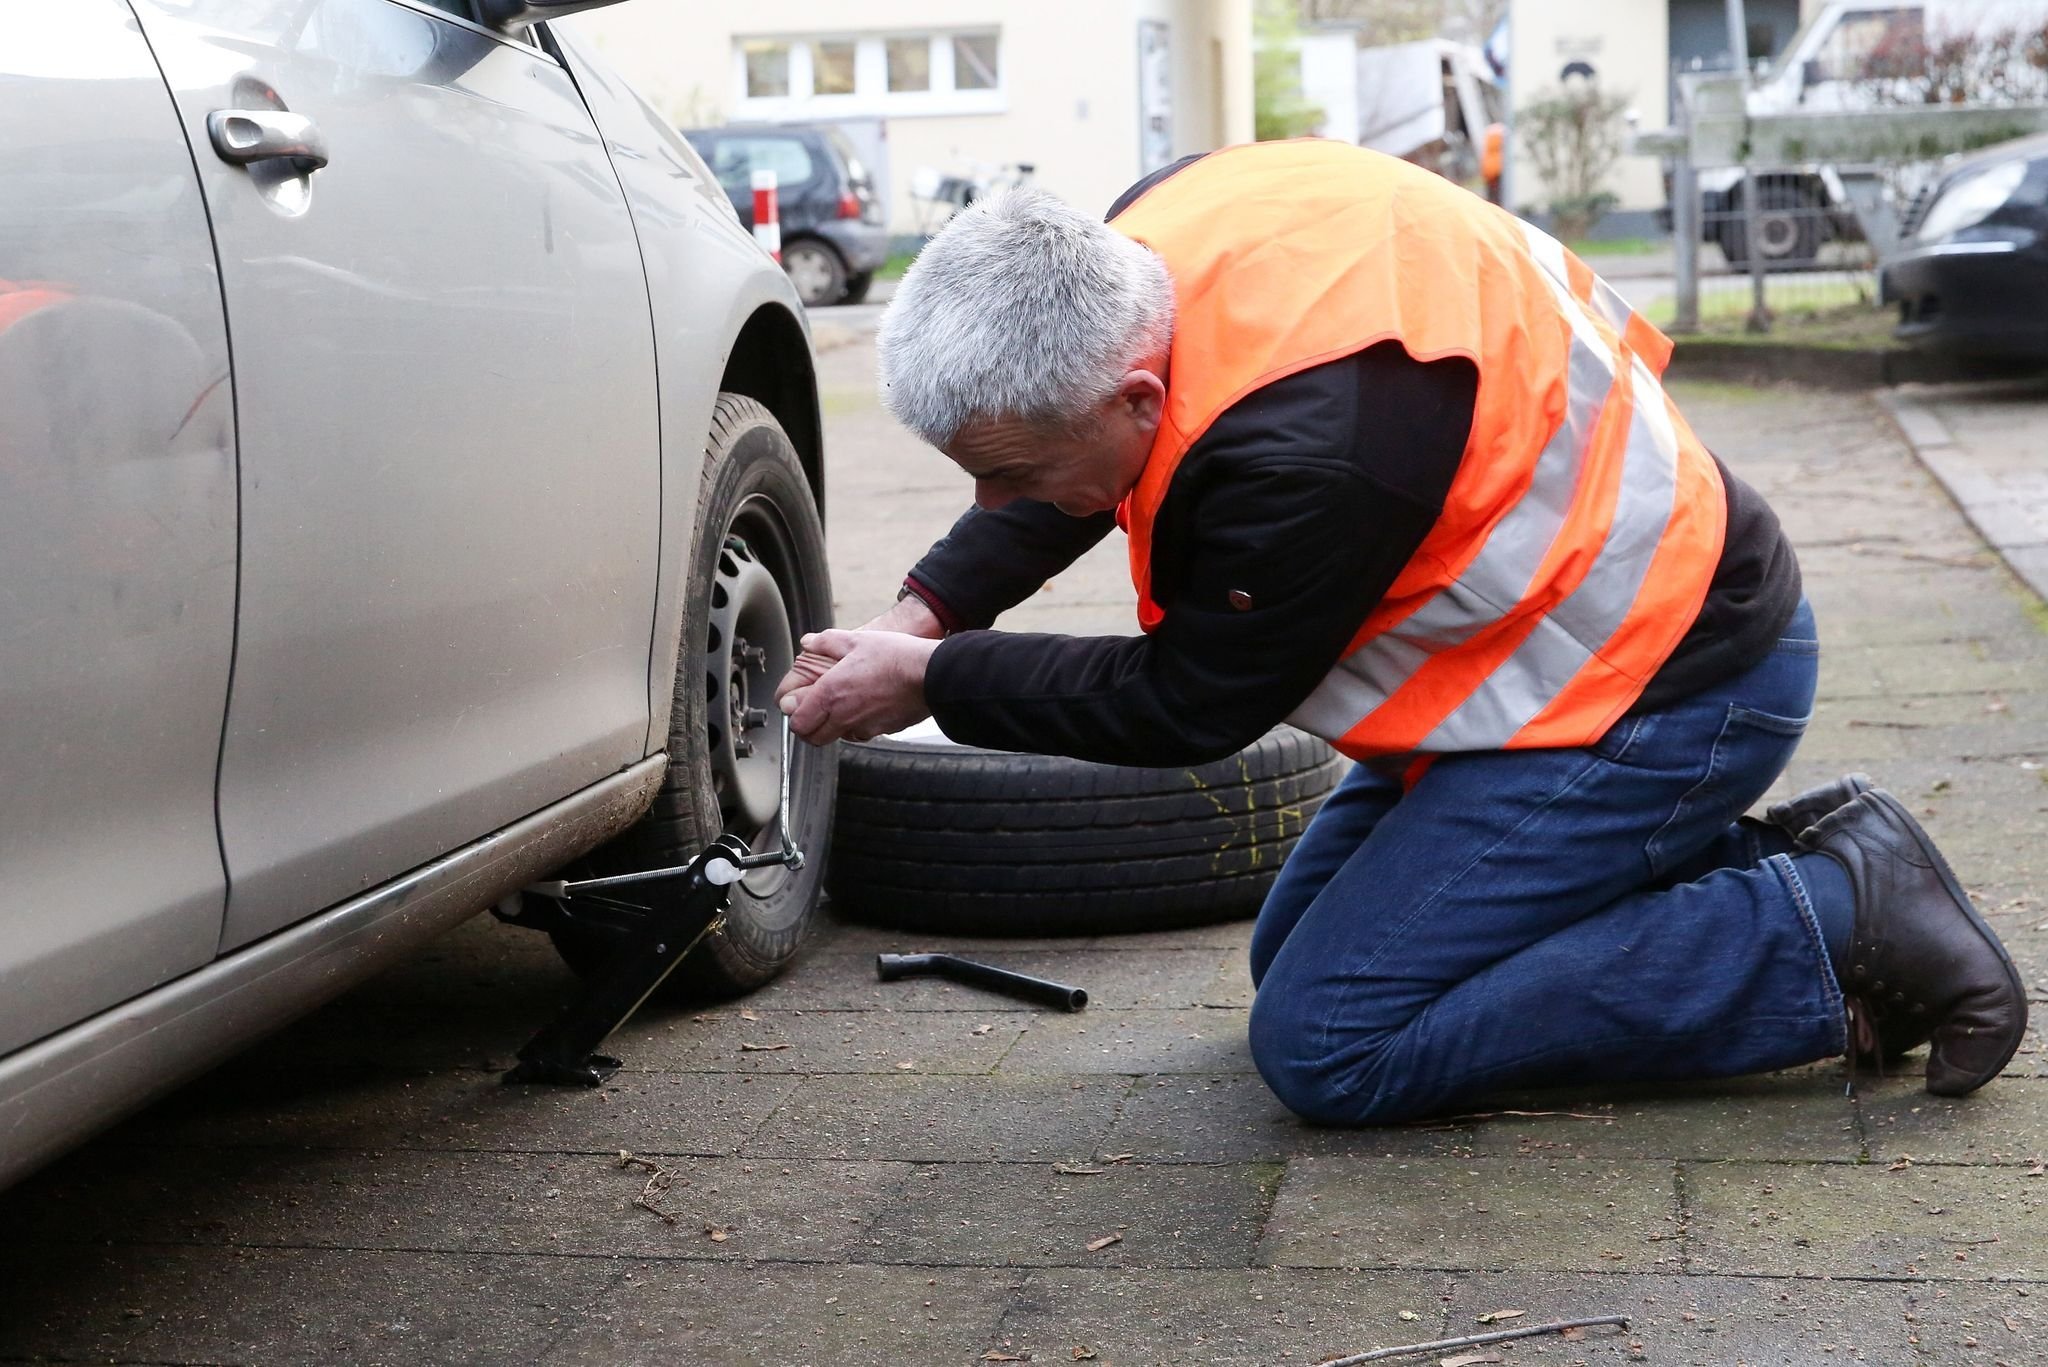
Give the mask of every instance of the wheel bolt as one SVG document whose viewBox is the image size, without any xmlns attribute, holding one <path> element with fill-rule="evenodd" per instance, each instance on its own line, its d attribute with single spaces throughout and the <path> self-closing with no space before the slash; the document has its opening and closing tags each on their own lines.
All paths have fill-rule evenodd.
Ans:
<svg viewBox="0 0 2048 1367">
<path fill-rule="evenodd" d="M 741 725 L 743 730 L 751 730 L 758 729 L 766 725 L 768 718 L 768 713 L 765 709 L 755 708 L 750 708 L 745 710 L 741 718 Z"/>
</svg>

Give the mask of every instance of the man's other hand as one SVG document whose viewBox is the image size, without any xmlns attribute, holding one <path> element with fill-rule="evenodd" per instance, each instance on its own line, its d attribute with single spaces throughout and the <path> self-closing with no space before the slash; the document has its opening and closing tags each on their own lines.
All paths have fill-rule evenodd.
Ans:
<svg viewBox="0 0 2048 1367">
<path fill-rule="evenodd" d="M 777 690 L 778 706 L 790 717 L 792 729 L 808 743 L 821 746 L 840 739 L 865 740 L 906 728 L 930 715 L 923 696 L 926 667 L 938 641 L 900 632 L 866 629 L 858 631 L 830 630 L 802 637 L 802 652 Z"/>
</svg>

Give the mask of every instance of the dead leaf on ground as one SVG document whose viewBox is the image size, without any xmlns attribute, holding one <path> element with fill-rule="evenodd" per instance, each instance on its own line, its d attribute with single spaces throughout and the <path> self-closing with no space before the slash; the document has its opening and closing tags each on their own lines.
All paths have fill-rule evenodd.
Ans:
<svg viewBox="0 0 2048 1367">
<path fill-rule="evenodd" d="M 1103 1161 L 1112 1164 L 1118 1164 L 1123 1163 L 1135 1157 L 1135 1153 L 1128 1152 L 1107 1156 Z"/>
<path fill-rule="evenodd" d="M 1483 1313 L 1477 1316 L 1478 1323 L 1491 1324 L 1498 1323 L 1524 1316 L 1526 1312 L 1520 1309 L 1506 1309 Z"/>
<path fill-rule="evenodd" d="M 1421 1318 L 1418 1313 L 1408 1310 L 1402 1310 L 1398 1312 L 1398 1317 L 1401 1321 L 1408 1322 L 1416 1322 Z"/>
<path fill-rule="evenodd" d="M 1096 1252 L 1122 1241 L 1124 1237 L 1120 1232 L 1103 1236 L 1090 1242 L 1086 1245 L 1087 1251 Z"/>
<path fill-rule="evenodd" d="M 1586 1336 L 1585 1329 L 1577 1326 L 1569 1326 L 1560 1331 L 1560 1337 L 1567 1341 L 1583 1341 Z"/>
<path fill-rule="evenodd" d="M 1503 1356 L 1497 1353 L 1470 1353 L 1439 1359 L 1439 1367 L 1474 1367 L 1478 1364 L 1496 1364 L 1504 1362 Z"/>
<path fill-rule="evenodd" d="M 760 1018 L 757 1013 L 749 1009 L 742 1009 L 739 1013 L 740 1018 L 747 1021 L 758 1021 Z"/>
<path fill-rule="evenodd" d="M 1052 1168 L 1056 1173 L 1067 1175 L 1100 1175 L 1106 1173 L 1107 1168 L 1065 1163 L 1055 1163 Z"/>
<path fill-rule="evenodd" d="M 1007 1353 L 994 1349 L 990 1349 L 981 1355 L 981 1360 L 996 1362 L 1019 1362 L 1028 1360 L 1027 1356 Z"/>
<path fill-rule="evenodd" d="M 898 1061 L 895 1065 L 896 1069 L 907 1071 L 915 1069 L 918 1066 L 914 1060 Z"/>
<path fill-rule="evenodd" d="M 974 1036 L 985 1036 L 990 1034 L 994 1028 L 992 1023 L 984 1023 L 972 1029 L 969 1033 Z"/>
<path fill-rule="evenodd" d="M 1076 1361 L 1095 1359 L 1099 1356 L 1094 1349 L 1085 1345 L 1076 1345 L 1071 1350 L 1072 1359 Z"/>
<path fill-rule="evenodd" d="M 714 1225 L 706 1228 L 706 1233 L 712 1242 L 722 1243 L 728 1240 L 734 1226 L 718 1226 Z"/>
<path fill-rule="evenodd" d="M 784 1042 L 765 1044 L 742 1042 L 739 1047 L 742 1052 L 771 1052 L 785 1050 L 792 1047 L 790 1043 Z"/>
</svg>

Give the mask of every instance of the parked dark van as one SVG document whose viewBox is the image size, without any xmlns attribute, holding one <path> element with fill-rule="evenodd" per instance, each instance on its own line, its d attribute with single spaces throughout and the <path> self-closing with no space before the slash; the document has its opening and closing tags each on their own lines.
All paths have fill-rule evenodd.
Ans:
<svg viewBox="0 0 2048 1367">
<path fill-rule="evenodd" d="M 710 164 L 745 224 L 753 225 L 751 172 L 766 169 L 777 173 L 783 264 L 807 307 L 860 302 L 889 252 L 884 207 L 868 170 L 842 132 L 827 125 L 756 125 L 684 130 L 684 136 Z"/>
</svg>

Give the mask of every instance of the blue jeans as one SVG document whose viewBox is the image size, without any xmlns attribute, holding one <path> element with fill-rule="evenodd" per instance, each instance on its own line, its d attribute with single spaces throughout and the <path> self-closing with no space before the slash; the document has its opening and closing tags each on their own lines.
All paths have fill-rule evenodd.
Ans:
<svg viewBox="0 0 2048 1367">
<path fill-rule="evenodd" d="M 1782 772 L 1810 717 L 1819 660 L 1813 616 L 1804 602 L 1771 654 L 1743 675 L 1660 709 L 1622 718 L 1592 747 L 1444 755 L 1404 794 L 1398 776 L 1358 764 L 1316 815 L 1262 907 L 1252 938 L 1251 1054 L 1280 1100 L 1303 1117 L 1326 1124 L 1383 1124 L 1445 1111 L 1505 1087 L 1707 1078 L 1793 1066 L 1844 1052 L 1844 1011 L 1801 865 L 1827 856 L 1799 852 L 1781 831 L 1740 817 Z M 1841 896 L 1847 880 L 1824 881 Z"/>
</svg>

